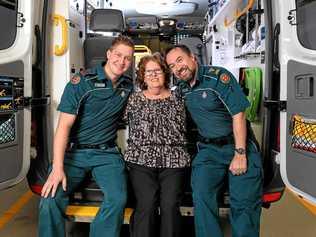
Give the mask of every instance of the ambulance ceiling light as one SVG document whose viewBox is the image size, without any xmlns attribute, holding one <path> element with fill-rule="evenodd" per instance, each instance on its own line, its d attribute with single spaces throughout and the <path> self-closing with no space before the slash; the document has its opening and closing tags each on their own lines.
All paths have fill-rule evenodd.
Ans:
<svg viewBox="0 0 316 237">
<path fill-rule="evenodd" d="M 163 19 L 159 19 L 158 22 L 158 23 L 160 27 L 169 26 L 174 26 L 176 21 L 175 19 L 169 19 L 161 18 Z"/>
<path fill-rule="evenodd" d="M 195 11 L 197 7 L 196 3 L 187 2 L 183 2 L 180 0 L 136 0 L 136 5 L 135 9 L 137 13 L 144 14 L 146 14 L 158 16 L 167 16 L 184 15 L 191 14 Z"/>
</svg>

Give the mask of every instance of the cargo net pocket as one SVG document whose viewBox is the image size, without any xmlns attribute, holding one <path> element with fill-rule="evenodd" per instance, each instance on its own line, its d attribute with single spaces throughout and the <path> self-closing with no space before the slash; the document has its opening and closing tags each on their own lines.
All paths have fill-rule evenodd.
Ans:
<svg viewBox="0 0 316 237">
<path fill-rule="evenodd" d="M 292 118 L 292 147 L 297 149 L 304 150 L 310 152 L 316 153 L 316 119 L 308 119 L 298 115 L 294 115 Z"/>
<path fill-rule="evenodd" d="M 15 116 L 14 114 L 12 115 L 0 115 L 0 144 L 2 144 L 14 141 L 15 139 Z"/>
</svg>

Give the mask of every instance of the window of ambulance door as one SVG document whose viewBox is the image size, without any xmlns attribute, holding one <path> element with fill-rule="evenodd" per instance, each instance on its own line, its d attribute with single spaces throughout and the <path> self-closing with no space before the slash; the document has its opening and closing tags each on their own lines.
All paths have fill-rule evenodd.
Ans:
<svg viewBox="0 0 316 237">
<path fill-rule="evenodd" d="M 1 34 L 0 41 L 0 50 L 3 50 L 8 48 L 12 46 L 14 42 L 16 37 L 17 17 L 17 0 L 0 0 L 0 30 Z"/>
<path fill-rule="evenodd" d="M 316 9 L 316 0 L 296 0 L 297 12 L 296 14 L 298 26 L 297 24 L 297 30 L 298 38 L 300 42 L 305 48 L 313 50 L 316 50 L 316 14 L 315 15 Z"/>
</svg>

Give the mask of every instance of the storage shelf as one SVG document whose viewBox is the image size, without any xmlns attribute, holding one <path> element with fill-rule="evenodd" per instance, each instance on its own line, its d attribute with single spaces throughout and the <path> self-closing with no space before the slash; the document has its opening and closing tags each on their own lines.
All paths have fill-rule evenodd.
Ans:
<svg viewBox="0 0 316 237">
<path fill-rule="evenodd" d="M 259 67 L 264 68 L 264 64 L 260 62 L 262 61 L 261 60 L 260 56 L 258 57 L 250 57 L 246 59 L 235 59 L 235 65 L 233 65 L 237 68 L 246 67 Z"/>
<path fill-rule="evenodd" d="M 264 54 L 264 51 L 263 53 L 261 52 L 250 52 L 252 53 L 247 53 L 241 54 L 239 55 L 234 57 L 234 59 L 243 59 L 252 58 L 261 57 L 262 54 Z"/>
<path fill-rule="evenodd" d="M 230 19 L 232 19 L 235 15 L 235 13 L 237 9 L 242 10 L 243 4 L 242 6 L 243 0 L 227 0 L 227 1 L 211 19 L 209 19 L 208 26 L 208 28 L 205 33 L 206 42 L 208 42 L 211 38 L 211 32 L 210 27 L 214 27 L 212 26 L 216 25 L 218 30 L 221 30 L 218 28 L 224 27 L 224 22 L 225 18 Z"/>
<path fill-rule="evenodd" d="M 235 15 L 236 10 L 238 9 L 242 10 L 242 0 L 227 0 L 227 1 L 211 19 L 209 23 L 209 25 L 215 25 L 215 24 L 219 26 L 222 25 L 224 25 L 224 20 L 225 18 L 232 19 Z"/>
</svg>

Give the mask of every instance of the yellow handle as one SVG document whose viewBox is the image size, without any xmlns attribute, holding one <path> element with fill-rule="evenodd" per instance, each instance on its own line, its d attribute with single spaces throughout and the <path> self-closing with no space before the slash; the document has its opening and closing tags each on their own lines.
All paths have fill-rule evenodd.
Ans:
<svg viewBox="0 0 316 237">
<path fill-rule="evenodd" d="M 237 10 L 233 19 L 231 20 L 227 20 L 227 18 L 224 19 L 224 26 L 227 27 L 230 25 L 242 15 L 246 13 L 249 9 L 251 9 L 254 3 L 254 0 L 248 0 L 248 3 L 246 7 L 241 11 L 239 11 Z"/>
<path fill-rule="evenodd" d="M 145 53 L 150 53 L 151 55 L 151 50 L 145 45 L 135 45 L 134 48 L 135 52 L 138 53 L 136 52 L 142 53 L 147 52 Z"/>
<path fill-rule="evenodd" d="M 60 56 L 64 54 L 67 50 L 68 46 L 68 28 L 65 17 L 64 17 L 60 15 L 54 14 L 53 17 L 54 24 L 57 26 L 58 26 L 60 22 L 62 30 L 62 45 L 55 45 L 54 49 L 54 53 L 56 56 Z"/>
</svg>

